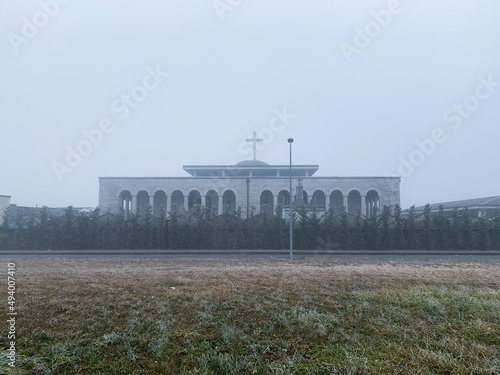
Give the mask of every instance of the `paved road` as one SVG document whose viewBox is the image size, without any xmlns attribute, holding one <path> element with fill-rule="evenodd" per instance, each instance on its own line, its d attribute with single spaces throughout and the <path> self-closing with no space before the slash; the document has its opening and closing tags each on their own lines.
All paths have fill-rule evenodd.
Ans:
<svg viewBox="0 0 500 375">
<path fill-rule="evenodd" d="M 104 251 L 78 251 L 0 251 L 0 259 L 25 259 L 48 258 L 68 258 L 72 259 L 85 258 L 149 259 L 197 258 L 213 259 L 230 258 L 289 258 L 289 251 L 277 250 L 236 250 L 216 251 L 212 250 L 204 251 L 166 251 L 142 250 L 132 251 L 128 250 Z M 473 259 L 490 260 L 500 260 L 500 251 L 487 251 L 483 252 L 475 251 L 462 251 L 455 253 L 431 251 L 316 251 L 305 251 L 295 250 L 293 258 L 311 258 L 334 259 L 364 258 L 379 259 L 438 259 L 469 260 Z"/>
</svg>

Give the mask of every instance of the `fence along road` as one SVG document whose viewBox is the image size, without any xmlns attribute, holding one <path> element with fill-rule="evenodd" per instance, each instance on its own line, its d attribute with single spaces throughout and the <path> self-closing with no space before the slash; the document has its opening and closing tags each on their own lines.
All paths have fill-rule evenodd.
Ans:
<svg viewBox="0 0 500 375">
<path fill-rule="evenodd" d="M 42 250 L 2 250 L 0 254 L 0 258 L 18 259 L 45 258 L 117 258 L 134 259 L 192 258 L 289 258 L 289 250 L 105 250 Z M 465 260 L 477 259 L 488 260 L 500 260 L 500 251 L 438 251 L 416 250 L 351 250 L 347 251 L 337 250 L 294 250 L 294 255 L 298 258 L 322 258 L 326 259 L 365 258 L 396 259 L 442 259 Z"/>
</svg>

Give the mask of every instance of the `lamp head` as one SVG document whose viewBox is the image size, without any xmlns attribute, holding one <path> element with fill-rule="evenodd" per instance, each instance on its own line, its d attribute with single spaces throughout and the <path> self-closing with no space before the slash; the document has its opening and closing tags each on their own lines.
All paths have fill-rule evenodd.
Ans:
<svg viewBox="0 0 500 375">
<path fill-rule="evenodd" d="M 292 138 L 288 138 L 288 143 L 293 143 L 294 139 Z"/>
</svg>

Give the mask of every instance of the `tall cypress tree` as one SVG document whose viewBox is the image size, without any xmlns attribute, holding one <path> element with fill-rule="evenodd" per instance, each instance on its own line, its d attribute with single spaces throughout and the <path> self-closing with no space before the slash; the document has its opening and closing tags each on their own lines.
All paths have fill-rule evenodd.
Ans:
<svg viewBox="0 0 500 375">
<path fill-rule="evenodd" d="M 497 214 L 492 220 L 492 223 L 490 231 L 490 236 L 492 249 L 499 250 L 500 250 L 500 214 L 498 211 Z"/>
<path fill-rule="evenodd" d="M 431 208 L 430 204 L 426 204 L 424 207 L 424 212 L 423 229 L 421 233 L 420 246 L 423 249 L 429 250 L 432 249 L 432 242 L 431 223 L 432 225 L 431 219 L 432 221 L 431 214 Z"/>
<path fill-rule="evenodd" d="M 477 248 L 483 250 L 485 250 L 489 248 L 489 240 L 490 224 L 488 220 L 484 217 L 482 216 L 478 218 L 477 229 L 477 233 L 478 231 L 477 240 Z"/>
<path fill-rule="evenodd" d="M 271 231 L 273 239 L 273 243 L 272 248 L 277 249 L 285 249 L 286 247 L 287 238 L 288 233 L 286 223 L 283 217 L 283 208 L 280 204 L 276 208 L 276 214 L 272 221 L 272 229 Z"/>
<path fill-rule="evenodd" d="M 413 205 L 409 208 L 405 228 L 405 240 L 408 245 L 408 249 L 416 249 L 417 245 L 417 230 L 415 220 L 415 205 Z"/>
<path fill-rule="evenodd" d="M 36 235 L 36 217 L 35 210 L 32 209 L 26 218 L 25 222 L 26 238 L 25 248 L 30 250 L 39 248 L 38 247 L 38 239 Z"/>
<path fill-rule="evenodd" d="M 298 215 L 298 221 L 296 231 L 294 228 L 295 238 L 294 237 L 295 246 L 299 249 L 307 249 L 310 245 L 310 240 L 308 231 L 309 229 L 309 222 L 310 218 L 308 217 L 308 213 L 307 209 L 305 205 L 301 205 L 296 211 Z"/>
<path fill-rule="evenodd" d="M 394 248 L 400 250 L 406 249 L 406 246 L 404 236 L 404 220 L 402 216 L 402 210 L 400 204 L 395 204 L 393 211 L 393 221 L 394 223 L 393 230 Z"/>
<path fill-rule="evenodd" d="M 356 215 L 354 219 L 354 223 L 351 230 L 350 240 L 352 249 L 365 249 L 369 246 L 371 246 L 374 239 L 373 233 L 368 234 L 373 227 L 367 228 L 367 220 L 364 220 L 362 215 L 361 210 L 358 209 Z M 370 239 L 367 238 L 370 237 Z"/>
<path fill-rule="evenodd" d="M 255 215 L 256 207 L 254 206 L 250 206 L 250 212 L 249 217 L 246 221 L 246 236 L 245 247 L 250 249 L 254 249 L 258 247 L 257 234 L 256 222 Z"/>
<path fill-rule="evenodd" d="M 85 213 L 79 213 L 75 214 L 75 231 L 74 229 L 75 237 L 75 248 L 82 249 L 87 249 L 91 248 L 91 244 L 92 238 L 91 240 L 90 220 L 89 216 Z"/>
<path fill-rule="evenodd" d="M 450 248 L 454 250 L 460 249 L 460 238 L 461 220 L 458 209 L 458 207 L 455 207 L 453 211 L 453 216 L 452 214 L 450 229 L 449 233 L 450 243 Z"/>
<path fill-rule="evenodd" d="M 319 215 L 316 206 L 313 206 L 312 211 L 309 218 L 307 222 L 307 249 L 314 250 L 320 248 L 321 244 L 320 243 L 320 238 L 321 228 Z"/>
<path fill-rule="evenodd" d="M 472 231 L 472 224 L 469 210 L 467 206 L 463 209 L 461 224 L 461 227 L 462 245 L 464 249 L 469 250 L 473 250 L 474 248 L 473 238 Z"/>
<path fill-rule="evenodd" d="M 137 249 L 140 245 L 141 238 L 140 231 L 140 221 L 139 223 L 140 217 L 137 212 L 132 212 L 127 223 L 128 229 L 127 234 L 128 234 L 127 238 L 127 242 L 125 246 L 126 249 Z"/>
<path fill-rule="evenodd" d="M 391 227 L 391 223 L 392 209 L 388 206 L 383 206 L 382 212 L 378 218 L 378 222 L 380 230 L 380 236 L 377 248 L 384 249 L 392 249 Z"/>
<path fill-rule="evenodd" d="M 345 206 L 340 206 L 340 213 L 339 217 L 340 219 L 339 228 L 337 232 L 338 233 L 339 249 L 346 249 L 350 248 L 351 243 L 350 226 L 347 212 Z"/>
<path fill-rule="evenodd" d="M 148 204 L 146 206 L 144 215 L 142 215 L 142 232 L 142 236 L 140 236 L 141 241 L 140 242 L 139 247 L 146 249 L 152 249 L 153 231 L 153 223 L 152 206 Z"/>
<path fill-rule="evenodd" d="M 179 218 L 178 212 L 175 208 L 170 214 L 170 219 L 168 225 L 169 238 L 168 247 L 171 249 L 179 249 L 179 245 L 180 241 L 179 237 L 180 233 Z"/>
<path fill-rule="evenodd" d="M 235 248 L 238 249 L 242 249 L 244 246 L 245 227 L 246 223 L 245 222 L 242 218 L 242 210 L 239 206 L 234 214 L 234 215 L 236 222 L 236 243 Z"/>
<path fill-rule="evenodd" d="M 64 213 L 64 216 L 57 221 L 63 221 L 62 236 L 62 241 L 59 248 L 68 249 L 75 249 L 77 240 L 76 222 L 76 216 L 72 206 L 68 206 Z"/>
<path fill-rule="evenodd" d="M 98 218 L 100 213 L 100 209 L 97 207 L 90 213 L 89 218 L 89 231 L 90 229 L 89 236 L 90 237 L 89 246 L 90 248 L 95 249 L 99 248 L 100 230 L 98 223 Z"/>
<path fill-rule="evenodd" d="M 122 209 L 119 214 L 114 216 L 113 219 L 114 224 L 113 227 L 115 227 L 114 236 L 113 233 L 110 237 L 110 247 L 116 249 L 125 249 L 129 248 L 130 235 L 129 226 L 129 221 L 125 218 L 125 213 Z M 130 215 L 134 215 L 133 213 Z"/>
<path fill-rule="evenodd" d="M 378 210 L 375 206 L 372 214 L 367 220 L 362 220 L 361 212 L 362 211 L 358 210 L 358 214 L 356 218 L 356 223 L 362 222 L 362 226 L 354 225 L 357 227 L 356 232 L 359 232 L 357 238 L 361 239 L 361 245 L 357 248 L 372 249 L 379 249 L 379 222 L 380 224 Z"/>
<path fill-rule="evenodd" d="M 14 222 L 15 227 L 14 236 L 13 241 L 14 239 L 14 248 L 17 249 L 26 249 L 27 239 L 26 221 L 26 217 L 22 215 L 17 215 L 15 218 Z"/>
<path fill-rule="evenodd" d="M 11 225 L 13 221 L 12 214 L 11 216 L 10 208 L 8 208 L 1 212 L 3 220 L 2 224 L 0 227 L 0 249 L 13 249 L 12 234 L 13 230 L 11 230 Z"/>
<path fill-rule="evenodd" d="M 169 219 L 167 219 L 165 210 L 161 210 L 160 215 L 156 222 L 156 227 L 155 248 L 162 249 L 167 249 L 169 245 L 169 227 L 168 223 Z"/>
<path fill-rule="evenodd" d="M 333 250 L 334 246 L 334 242 L 337 234 L 336 232 L 334 214 L 332 208 L 328 208 L 323 217 L 320 223 L 320 236 L 322 240 L 322 248 L 328 250 Z"/>
<path fill-rule="evenodd" d="M 447 221 L 444 215 L 444 209 L 443 205 L 440 205 L 437 215 L 433 216 L 432 225 L 435 231 L 436 244 L 436 248 L 440 250 L 446 249 L 446 241 Z"/>
</svg>

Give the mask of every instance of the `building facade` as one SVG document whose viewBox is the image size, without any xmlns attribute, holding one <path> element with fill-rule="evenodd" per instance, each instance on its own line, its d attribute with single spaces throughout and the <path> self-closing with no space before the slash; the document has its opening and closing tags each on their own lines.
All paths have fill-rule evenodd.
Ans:
<svg viewBox="0 0 500 375">
<path fill-rule="evenodd" d="M 485 218 L 490 219 L 496 217 L 500 214 L 500 196 L 489 197 L 475 198 L 463 200 L 437 203 L 430 204 L 431 214 L 436 215 L 440 210 L 441 205 L 443 209 L 443 215 L 447 218 L 453 217 L 455 209 L 457 209 L 459 214 L 463 214 L 466 207 L 471 218 Z M 415 207 L 415 214 L 419 215 L 423 215 L 425 206 Z"/>
<path fill-rule="evenodd" d="M 116 213 L 123 211 L 127 217 L 131 212 L 144 213 L 148 204 L 152 206 L 154 215 L 158 216 L 176 211 L 188 210 L 197 205 L 211 208 L 211 212 L 217 215 L 233 212 L 240 208 L 243 217 L 247 217 L 252 210 L 256 213 L 267 211 L 273 214 L 278 204 L 286 208 L 290 203 L 290 174 L 292 178 L 292 194 L 294 202 L 300 201 L 309 206 L 314 206 L 320 211 L 325 211 L 329 208 L 345 206 L 348 213 L 355 215 L 359 209 L 364 216 L 370 216 L 376 207 L 400 204 L 400 177 L 313 177 L 319 165 L 295 165 L 291 168 L 285 165 L 272 165 L 256 160 L 249 160 L 231 166 L 209 165 L 198 165 L 184 166 L 184 170 L 191 176 L 184 177 L 99 177 L 99 207 L 102 212 Z M 297 198 L 297 190 L 301 196 Z"/>
</svg>

